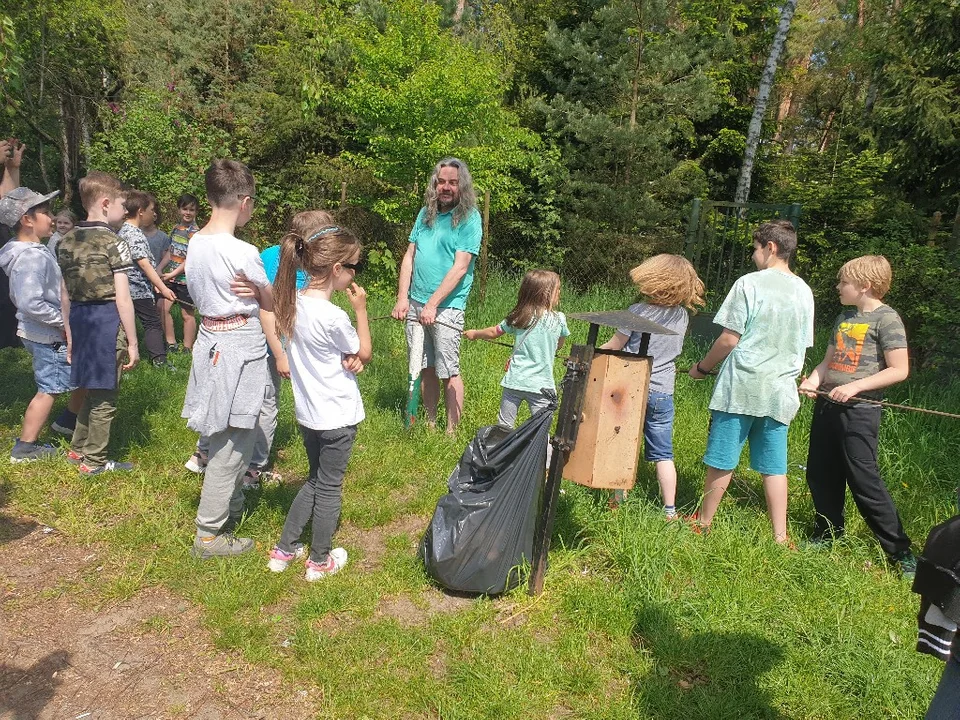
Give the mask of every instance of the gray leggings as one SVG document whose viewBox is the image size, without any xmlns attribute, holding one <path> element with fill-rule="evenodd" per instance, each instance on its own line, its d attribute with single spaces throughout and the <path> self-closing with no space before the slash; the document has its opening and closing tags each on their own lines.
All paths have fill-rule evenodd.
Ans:
<svg viewBox="0 0 960 720">
<path fill-rule="evenodd" d="M 521 403 L 526 400 L 532 415 L 551 404 L 551 399 L 538 392 L 528 392 L 507 388 L 503 388 L 501 403 L 498 418 L 498 424 L 509 429 L 514 428 Z"/>
<path fill-rule="evenodd" d="M 337 527 L 341 509 L 343 480 L 357 432 L 357 426 L 352 426 L 331 430 L 312 430 L 301 425 L 300 429 L 309 461 L 309 476 L 295 498 L 288 513 L 278 545 L 280 550 L 290 553 L 300 544 L 300 537 L 307 524 L 312 520 L 312 535 L 309 558 L 316 563 L 324 563 L 331 549 L 332 537 Z"/>
</svg>

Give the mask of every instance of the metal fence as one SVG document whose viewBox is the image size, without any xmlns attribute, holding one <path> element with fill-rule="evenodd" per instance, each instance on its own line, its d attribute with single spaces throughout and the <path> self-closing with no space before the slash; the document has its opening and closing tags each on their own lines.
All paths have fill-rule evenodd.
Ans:
<svg viewBox="0 0 960 720">
<path fill-rule="evenodd" d="M 698 199 L 693 201 L 687 232 L 684 254 L 694 265 L 707 290 L 707 310 L 715 310 L 739 276 L 754 269 L 751 263 L 754 230 L 761 223 L 775 219 L 789 219 L 797 229 L 802 207 L 798 204 L 769 204 L 724 202 Z"/>
</svg>

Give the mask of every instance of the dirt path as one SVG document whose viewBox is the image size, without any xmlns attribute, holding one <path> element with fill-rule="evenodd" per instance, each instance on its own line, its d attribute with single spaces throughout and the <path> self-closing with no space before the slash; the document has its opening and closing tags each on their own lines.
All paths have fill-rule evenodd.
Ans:
<svg viewBox="0 0 960 720">
<path fill-rule="evenodd" d="M 237 654 L 215 651 L 194 607 L 160 588 L 140 592 L 128 601 L 97 607 L 84 605 L 77 591 L 63 589 L 98 568 L 104 556 L 103 549 L 76 547 L 55 531 L 22 518 L 0 513 L 0 720 L 132 720 L 138 718 L 188 718 L 192 720 L 230 720 L 252 718 L 283 718 L 287 720 L 315 717 L 323 701 L 314 686 L 292 689 L 284 686 L 279 672 L 246 664 Z"/>
</svg>

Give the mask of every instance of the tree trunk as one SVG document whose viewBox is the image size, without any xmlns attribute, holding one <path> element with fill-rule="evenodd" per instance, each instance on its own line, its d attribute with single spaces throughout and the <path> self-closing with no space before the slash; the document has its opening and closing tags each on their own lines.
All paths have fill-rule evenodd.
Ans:
<svg viewBox="0 0 960 720">
<path fill-rule="evenodd" d="M 749 197 L 753 169 L 761 134 L 762 124 L 778 64 L 797 4 L 797 0 L 786 0 L 782 8 L 778 28 L 762 76 L 747 136 L 745 155 L 739 178 L 735 196 L 735 202 L 747 202 Z"/>
<path fill-rule="evenodd" d="M 829 114 L 819 146 L 819 154 L 825 152 L 828 144 L 828 139 L 836 113 L 836 109 L 832 109 Z"/>
<path fill-rule="evenodd" d="M 72 179 L 71 152 L 69 141 L 67 125 L 68 121 L 68 116 L 65 97 L 61 93 L 59 105 L 59 112 L 61 140 L 61 159 L 62 181 L 63 192 L 62 199 L 65 206 L 69 207 L 71 203 L 73 191 Z"/>
<path fill-rule="evenodd" d="M 454 13 L 452 18 L 453 24 L 457 25 L 461 22 L 465 9 L 466 0 L 457 0 L 457 5 Z"/>
</svg>

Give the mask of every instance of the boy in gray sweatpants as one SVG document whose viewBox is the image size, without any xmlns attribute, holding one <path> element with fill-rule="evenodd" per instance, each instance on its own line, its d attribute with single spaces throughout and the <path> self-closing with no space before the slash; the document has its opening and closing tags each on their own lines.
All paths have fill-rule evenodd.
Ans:
<svg viewBox="0 0 960 720">
<path fill-rule="evenodd" d="M 232 528 L 240 519 L 243 509 L 242 480 L 253 455 L 259 415 L 264 401 L 268 372 L 266 350 L 268 342 L 277 360 L 279 374 L 289 376 L 287 360 L 274 327 L 272 290 L 256 247 L 233 237 L 234 230 L 249 221 L 252 212 L 255 188 L 253 176 L 245 165 L 231 160 L 215 160 L 205 173 L 206 191 L 212 210 L 210 221 L 192 237 L 185 268 L 189 292 L 203 318 L 193 350 L 191 370 L 182 416 L 188 420 L 187 426 L 209 439 L 209 453 L 197 516 L 193 555 L 202 558 L 238 555 L 254 547 L 251 539 L 234 537 Z M 257 288 L 255 297 L 238 297 L 230 287 L 238 280 L 245 281 Z"/>
</svg>

